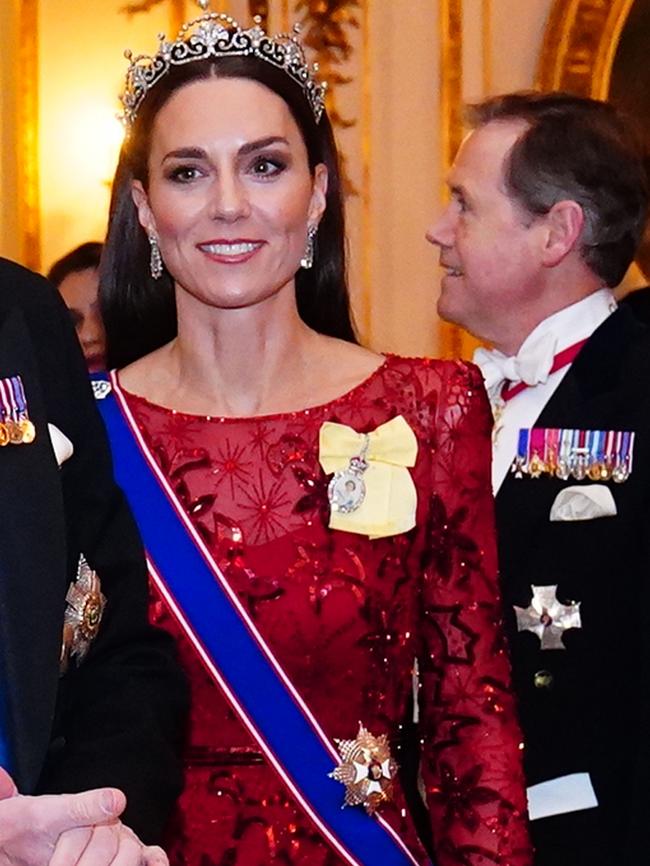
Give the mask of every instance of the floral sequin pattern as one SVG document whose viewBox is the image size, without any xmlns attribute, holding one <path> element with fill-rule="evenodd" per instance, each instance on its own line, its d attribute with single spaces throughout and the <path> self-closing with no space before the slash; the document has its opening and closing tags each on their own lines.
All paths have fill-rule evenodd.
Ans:
<svg viewBox="0 0 650 866">
<path fill-rule="evenodd" d="M 146 439 L 183 506 L 262 635 L 331 740 L 355 738 L 360 722 L 377 736 L 385 735 L 399 764 L 406 750 L 419 750 L 421 778 L 430 813 L 429 832 L 412 819 L 408 803 L 420 795 L 403 787 L 417 783 L 396 779 L 392 799 L 381 806 L 381 813 L 405 842 L 417 863 L 425 864 L 430 853 L 439 865 L 527 866 L 531 861 L 527 838 L 520 740 L 501 635 L 489 473 L 489 409 L 477 371 L 466 364 L 389 357 L 365 382 L 337 401 L 300 412 L 246 419 L 200 418 L 166 410 L 126 395 Z M 343 861 L 292 799 L 211 678 L 155 589 L 151 601 L 152 618 L 175 634 L 194 694 L 187 752 L 187 782 L 166 841 L 173 866 L 341 866 Z M 318 465 L 318 431 L 325 420 L 348 425 L 361 434 L 369 431 L 402 414 L 418 438 L 418 460 L 412 471 L 418 498 L 416 527 L 408 532 L 374 540 L 351 532 L 328 530 L 327 477 Z M 419 728 L 407 745 L 404 738 L 411 729 L 414 659 L 419 667 Z M 434 849 L 428 854 L 422 841 L 432 836 Z"/>
</svg>

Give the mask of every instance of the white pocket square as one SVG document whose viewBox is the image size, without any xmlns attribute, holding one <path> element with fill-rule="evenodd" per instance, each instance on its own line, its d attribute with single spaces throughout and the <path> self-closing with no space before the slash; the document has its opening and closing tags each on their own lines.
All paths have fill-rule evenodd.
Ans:
<svg viewBox="0 0 650 866">
<path fill-rule="evenodd" d="M 55 425 L 48 423 L 48 431 L 56 459 L 59 467 L 68 459 L 72 456 L 74 449 L 73 445 L 69 438 L 58 429 Z"/>
<path fill-rule="evenodd" d="M 611 491 L 607 486 L 599 484 L 584 486 L 575 485 L 564 488 L 556 497 L 550 510 L 550 520 L 556 522 L 589 520 L 602 517 L 613 516 L 617 515 L 617 508 Z"/>
</svg>

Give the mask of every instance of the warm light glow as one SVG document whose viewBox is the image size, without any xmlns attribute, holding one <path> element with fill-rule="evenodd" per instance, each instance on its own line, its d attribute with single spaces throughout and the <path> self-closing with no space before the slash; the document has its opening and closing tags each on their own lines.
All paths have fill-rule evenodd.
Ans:
<svg viewBox="0 0 650 866">
<path fill-rule="evenodd" d="M 83 177 L 88 189 L 93 189 L 97 185 L 111 185 L 124 135 L 124 129 L 117 116 L 115 106 L 104 106 L 90 103 L 70 107 L 70 117 L 66 118 L 68 130 L 67 142 L 68 146 L 67 161 L 74 164 L 78 176 Z"/>
<path fill-rule="evenodd" d="M 85 240 L 103 240 L 106 229 L 110 187 L 124 130 L 116 117 L 120 109 L 118 95 L 121 91 L 127 64 L 123 54 L 126 47 L 147 51 L 156 47 L 155 34 L 169 27 L 170 3 L 157 3 L 148 14 L 127 16 L 120 11 L 126 5 L 120 0 L 103 0 L 90 4 L 81 0 L 39 0 L 40 44 L 39 61 L 39 122 L 38 131 L 43 267 L 48 268 L 54 260 Z"/>
<path fill-rule="evenodd" d="M 94 239 L 101 240 L 104 236 L 111 184 L 115 171 L 124 132 L 114 104 L 104 104 L 85 91 L 55 106 L 48 106 L 50 135 L 41 139 L 42 207 L 45 221 L 53 233 L 58 225 L 58 233 L 52 236 L 59 241 L 50 259 L 63 254 L 76 243 Z M 52 263 L 46 259 L 45 267 Z"/>
</svg>

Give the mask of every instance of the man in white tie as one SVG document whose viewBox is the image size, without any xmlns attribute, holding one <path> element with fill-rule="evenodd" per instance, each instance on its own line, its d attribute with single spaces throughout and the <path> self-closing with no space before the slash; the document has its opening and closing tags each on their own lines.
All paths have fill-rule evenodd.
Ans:
<svg viewBox="0 0 650 866">
<path fill-rule="evenodd" d="M 438 309 L 442 318 L 460 325 L 493 346 L 476 352 L 495 415 L 493 476 L 505 614 L 524 734 L 532 828 L 538 866 L 634 866 L 647 863 L 649 847 L 645 832 L 645 792 L 650 774 L 650 551 L 650 335 L 626 308 L 617 309 L 611 289 L 621 280 L 634 255 L 646 219 L 648 198 L 642 148 L 629 124 L 608 104 L 569 95 L 520 93 L 493 98 L 470 109 L 471 132 L 463 143 L 449 175 L 450 203 L 426 235 L 439 249 L 443 276 Z"/>
</svg>

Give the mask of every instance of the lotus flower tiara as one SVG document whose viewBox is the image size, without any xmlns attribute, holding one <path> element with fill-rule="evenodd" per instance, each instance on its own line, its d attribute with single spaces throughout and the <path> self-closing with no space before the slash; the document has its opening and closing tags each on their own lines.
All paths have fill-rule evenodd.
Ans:
<svg viewBox="0 0 650 866">
<path fill-rule="evenodd" d="M 156 54 L 134 56 L 129 49 L 124 53 L 129 63 L 124 90 L 120 98 L 123 108 L 122 119 L 128 131 L 132 126 L 142 102 L 147 93 L 172 67 L 204 59 L 231 56 L 255 56 L 286 72 L 302 89 L 318 124 L 325 106 L 326 83 L 317 80 L 318 64 L 309 64 L 299 37 L 300 25 L 294 25 L 293 33 L 281 33 L 271 38 L 261 27 L 261 18 L 255 15 L 253 27 L 244 30 L 230 15 L 208 11 L 209 0 L 197 0 L 203 14 L 183 25 L 174 41 L 168 41 L 163 33 L 159 35 L 160 46 Z"/>
</svg>

